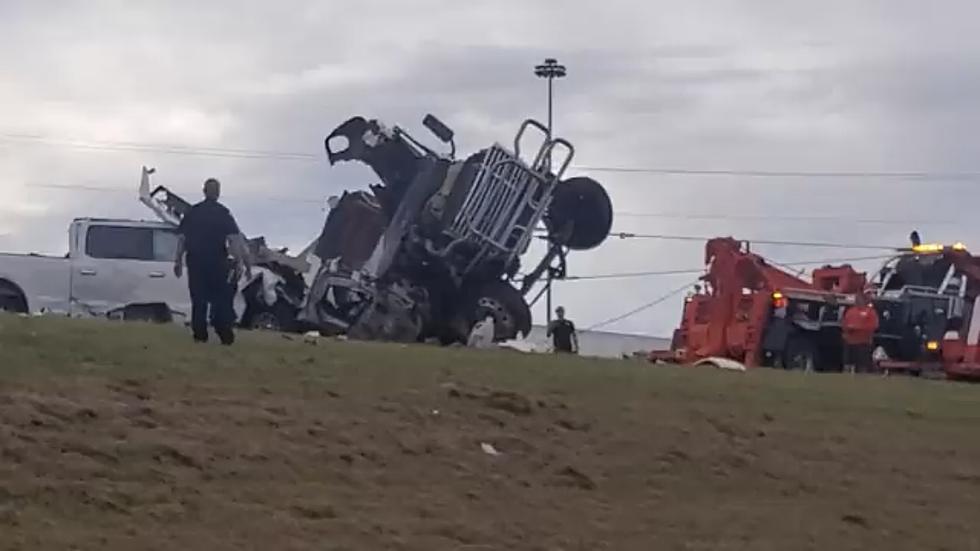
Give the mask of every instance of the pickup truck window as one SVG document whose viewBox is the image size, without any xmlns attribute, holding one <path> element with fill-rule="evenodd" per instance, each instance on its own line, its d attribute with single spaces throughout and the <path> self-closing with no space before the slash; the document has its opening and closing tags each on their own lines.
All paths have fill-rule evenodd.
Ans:
<svg viewBox="0 0 980 551">
<path fill-rule="evenodd" d="M 86 236 L 86 253 L 89 257 L 101 259 L 116 259 L 150 261 L 173 261 L 176 253 L 177 236 L 175 232 L 171 230 L 138 227 L 116 226 L 103 225 L 90 227 Z"/>
</svg>

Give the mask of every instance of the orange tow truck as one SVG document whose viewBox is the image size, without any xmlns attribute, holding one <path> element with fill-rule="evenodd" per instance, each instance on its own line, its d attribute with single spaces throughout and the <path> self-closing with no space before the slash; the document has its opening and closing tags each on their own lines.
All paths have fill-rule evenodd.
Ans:
<svg viewBox="0 0 980 551">
<path fill-rule="evenodd" d="M 809 282 L 775 266 L 751 251 L 749 243 L 730 238 L 710 239 L 705 248 L 706 273 L 694 294 L 686 298 L 681 325 L 674 333 L 670 350 L 651 352 L 649 360 L 693 363 L 707 358 L 720 357 L 737 361 L 749 368 L 760 366 L 780 367 L 788 369 L 825 370 L 840 366 L 842 353 L 840 322 L 846 308 L 854 302 L 854 293 L 861 291 L 867 282 L 865 276 L 848 265 L 823 267 L 813 271 Z"/>
<path fill-rule="evenodd" d="M 808 281 L 789 273 L 750 251 L 749 244 L 732 238 L 711 238 L 705 246 L 706 273 L 696 291 L 685 299 L 681 324 L 674 333 L 670 349 L 651 351 L 649 360 L 692 364 L 712 357 L 733 360 L 749 368 L 761 366 L 819 371 L 840 371 L 842 362 L 841 319 L 857 293 L 870 293 L 881 323 L 875 335 L 875 367 L 882 372 L 942 376 L 953 379 L 980 380 L 980 257 L 974 257 L 963 244 L 917 244 L 900 250 L 877 271 L 872 281 L 849 265 L 827 266 L 813 270 Z"/>
</svg>

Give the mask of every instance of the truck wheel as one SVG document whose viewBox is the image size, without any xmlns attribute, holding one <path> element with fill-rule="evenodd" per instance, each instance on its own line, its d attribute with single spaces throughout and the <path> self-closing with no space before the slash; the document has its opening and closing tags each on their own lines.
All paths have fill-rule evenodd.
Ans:
<svg viewBox="0 0 980 551">
<path fill-rule="evenodd" d="M 531 315 L 530 310 L 521 293 L 507 282 L 498 280 L 484 283 L 474 291 L 464 294 L 463 308 L 458 313 L 454 325 L 458 337 L 465 341 L 476 322 L 490 315 L 494 320 L 494 342 L 515 339 L 519 334 L 527 335 L 531 328 Z"/>
<path fill-rule="evenodd" d="M 242 317 L 241 326 L 248 329 L 278 332 L 284 332 L 291 331 L 295 325 L 296 312 L 292 306 L 279 300 L 272 307 L 251 304 Z"/>
<path fill-rule="evenodd" d="M 585 177 L 573 177 L 558 184 L 555 188 L 554 195 L 546 219 L 549 229 L 557 238 L 558 243 L 573 250 L 585 250 L 594 248 L 603 242 L 608 236 L 612 225 L 613 217 L 612 203 L 605 189 L 595 180 Z"/>
<path fill-rule="evenodd" d="M 818 371 L 819 363 L 819 358 L 817 348 L 814 342 L 810 339 L 803 337 L 794 337 L 789 340 L 783 354 L 783 368 L 789 370 L 798 370 L 806 372 L 811 372 Z"/>
<path fill-rule="evenodd" d="M 27 302 L 22 292 L 12 284 L 5 282 L 0 282 L 0 312 L 6 312 L 23 314 L 28 312 Z"/>
</svg>

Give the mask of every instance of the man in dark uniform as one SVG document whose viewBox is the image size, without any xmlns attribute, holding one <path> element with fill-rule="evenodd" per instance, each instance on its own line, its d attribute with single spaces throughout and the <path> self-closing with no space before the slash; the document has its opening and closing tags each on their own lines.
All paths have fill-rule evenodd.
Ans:
<svg viewBox="0 0 980 551">
<path fill-rule="evenodd" d="M 216 333 L 224 345 L 234 344 L 233 326 L 235 319 L 233 301 L 237 283 L 242 267 L 250 271 L 250 267 L 244 239 L 231 212 L 218 201 L 220 194 L 220 183 L 211 177 L 204 184 L 204 201 L 195 205 L 184 215 L 178 228 L 179 238 L 174 273 L 178 278 L 182 277 L 186 255 L 189 288 L 192 304 L 192 328 L 194 340 L 205 343 L 208 339 L 208 312 Z M 235 261 L 228 257 L 230 248 Z"/>
<path fill-rule="evenodd" d="M 547 331 L 548 336 L 552 336 L 553 340 L 553 348 L 555 353 L 567 353 L 578 354 L 578 344 L 576 330 L 574 324 L 569 320 L 565 319 L 565 312 L 564 307 L 560 306 L 555 310 L 557 319 L 551 322 Z"/>
</svg>

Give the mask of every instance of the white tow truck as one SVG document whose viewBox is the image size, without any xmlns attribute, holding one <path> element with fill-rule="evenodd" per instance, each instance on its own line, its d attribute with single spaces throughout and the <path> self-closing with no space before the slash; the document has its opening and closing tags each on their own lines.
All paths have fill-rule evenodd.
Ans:
<svg viewBox="0 0 980 551">
<path fill-rule="evenodd" d="M 189 322 L 191 305 L 186 279 L 174 276 L 173 267 L 178 238 L 176 228 L 186 202 L 162 187 L 150 192 L 149 177 L 153 170 L 144 168 L 140 185 L 140 200 L 156 214 L 160 221 L 89 218 L 77 218 L 70 224 L 68 254 L 62 257 L 27 254 L 0 253 L 0 311 L 37 315 L 45 314 L 147 321 L 185 323 Z M 306 291 L 302 274 L 308 267 L 305 261 L 268 248 L 260 241 L 251 243 L 258 265 L 251 277 L 240 281 L 234 305 L 239 325 L 250 328 L 289 329 Z"/>
</svg>

